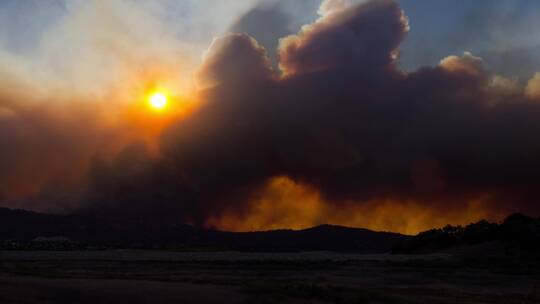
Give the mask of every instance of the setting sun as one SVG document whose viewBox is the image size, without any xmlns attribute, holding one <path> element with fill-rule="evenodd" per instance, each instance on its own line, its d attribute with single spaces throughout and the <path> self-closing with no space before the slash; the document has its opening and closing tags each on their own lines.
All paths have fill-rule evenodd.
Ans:
<svg viewBox="0 0 540 304">
<path fill-rule="evenodd" d="M 149 103 L 152 108 L 159 110 L 163 109 L 167 106 L 168 102 L 168 98 L 164 93 L 158 92 L 154 92 L 156 93 L 151 94 L 149 98 Z"/>
</svg>

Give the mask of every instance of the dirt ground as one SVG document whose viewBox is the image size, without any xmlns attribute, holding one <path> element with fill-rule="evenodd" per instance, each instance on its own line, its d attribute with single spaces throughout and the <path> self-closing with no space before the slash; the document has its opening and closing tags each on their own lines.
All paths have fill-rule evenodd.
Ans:
<svg viewBox="0 0 540 304">
<path fill-rule="evenodd" d="M 451 303 L 540 303 L 540 268 L 536 261 L 471 260 L 447 255 L 401 256 L 383 255 L 353 255 L 322 252 L 270 254 L 264 253 L 137 251 L 116 250 L 112 251 L 50 252 L 30 251 L 0 251 L 0 303 L 261 303 Z"/>
</svg>

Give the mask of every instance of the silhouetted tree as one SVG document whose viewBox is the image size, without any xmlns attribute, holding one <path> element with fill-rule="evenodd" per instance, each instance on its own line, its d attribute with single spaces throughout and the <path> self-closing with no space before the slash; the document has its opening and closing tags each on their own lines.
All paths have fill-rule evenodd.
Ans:
<svg viewBox="0 0 540 304">
<path fill-rule="evenodd" d="M 440 229 L 433 229 L 423 232 L 409 239 L 401 241 L 393 246 L 393 253 L 406 254 L 415 253 L 434 252 L 458 246 L 462 246 L 480 244 L 493 241 L 499 241 L 503 243 L 508 255 L 517 255 L 535 253 L 540 253 L 540 219 L 532 218 L 519 213 L 508 216 L 501 224 L 491 223 L 485 220 L 470 224 L 465 227 L 448 225 Z"/>
</svg>

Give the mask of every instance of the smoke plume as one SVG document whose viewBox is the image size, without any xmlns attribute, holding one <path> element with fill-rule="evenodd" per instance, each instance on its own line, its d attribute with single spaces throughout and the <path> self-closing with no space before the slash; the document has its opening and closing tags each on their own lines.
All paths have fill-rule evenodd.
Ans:
<svg viewBox="0 0 540 304">
<path fill-rule="evenodd" d="M 247 34 L 233 33 L 214 40 L 195 73 L 197 107 L 188 114 L 176 119 L 160 133 L 157 153 L 143 143 L 128 144 L 120 153 L 93 154 L 91 168 L 77 204 L 77 212 L 116 219 L 122 218 L 154 222 L 185 222 L 203 226 L 237 230 L 301 227 L 324 223 L 344 224 L 411 233 L 445 223 L 466 223 L 482 217 L 497 219 L 513 211 L 540 214 L 537 192 L 540 168 L 540 103 L 538 99 L 538 77 L 533 78 L 526 87 L 502 76 L 488 72 L 481 58 L 467 52 L 443 58 L 439 65 L 406 72 L 398 67 L 399 49 L 409 30 L 408 18 L 394 0 L 362 1 L 326 0 L 320 7 L 318 20 L 302 27 L 298 34 L 281 38 L 277 53 L 279 71 L 274 68 L 265 48 Z M 13 123 L 24 115 L 9 105 L 0 108 L 0 123 L 11 127 L 0 130 L 2 145 L 22 145 L 0 155 L 0 161 L 10 174 L 2 179 L 16 178 L 8 164 L 27 164 L 37 156 L 21 156 L 17 151 L 31 151 L 41 156 L 62 152 L 61 161 L 70 161 L 65 155 L 80 155 L 94 150 L 87 147 L 112 142 L 114 136 L 104 136 L 113 129 L 102 130 L 92 114 L 83 130 L 76 127 L 80 117 L 34 123 L 48 116 L 40 113 L 28 123 L 39 131 L 39 141 L 16 133 L 25 131 Z M 52 168 L 59 168 L 54 162 L 47 162 Z"/>
</svg>

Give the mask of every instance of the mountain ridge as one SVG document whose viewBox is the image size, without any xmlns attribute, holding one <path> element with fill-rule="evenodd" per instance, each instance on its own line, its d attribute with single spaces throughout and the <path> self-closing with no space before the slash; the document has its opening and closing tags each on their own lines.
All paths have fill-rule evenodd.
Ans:
<svg viewBox="0 0 540 304">
<path fill-rule="evenodd" d="M 409 238 L 409 236 L 388 232 L 378 232 L 363 228 L 355 228 L 325 224 L 299 230 L 285 229 L 264 231 L 234 232 L 200 228 L 185 224 L 161 224 L 132 221 L 114 221 L 76 215 L 57 215 L 40 213 L 24 210 L 14 210 L 0 207 L 0 249 L 47 249 L 47 240 L 60 237 L 67 239 L 62 246 L 55 244 L 49 245 L 56 249 L 110 248 L 181 249 L 195 249 L 281 252 L 300 251 L 336 251 L 362 253 L 389 253 L 396 242 Z M 38 238 L 43 241 L 36 244 Z"/>
</svg>

